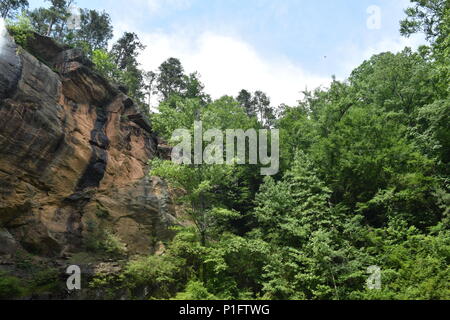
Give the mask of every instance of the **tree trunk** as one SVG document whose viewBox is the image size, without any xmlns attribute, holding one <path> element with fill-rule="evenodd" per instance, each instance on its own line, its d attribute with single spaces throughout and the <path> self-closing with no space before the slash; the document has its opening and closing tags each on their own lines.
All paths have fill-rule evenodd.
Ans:
<svg viewBox="0 0 450 320">
<path fill-rule="evenodd" d="M 1 16 L 2 18 L 6 19 L 7 16 L 9 12 L 10 8 L 8 7 L 7 7 L 2 11 Z"/>
<path fill-rule="evenodd" d="M 48 29 L 46 35 L 48 37 L 50 37 L 54 22 L 54 20 L 52 19 L 48 27 Z"/>
</svg>

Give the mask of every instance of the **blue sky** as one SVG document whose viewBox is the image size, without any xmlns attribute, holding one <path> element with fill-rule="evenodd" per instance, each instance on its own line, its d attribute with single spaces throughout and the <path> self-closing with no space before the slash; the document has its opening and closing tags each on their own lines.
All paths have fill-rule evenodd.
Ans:
<svg viewBox="0 0 450 320">
<path fill-rule="evenodd" d="M 156 69 L 160 63 L 171 56 L 181 58 L 187 72 L 199 71 L 208 91 L 216 98 L 224 94 L 236 95 L 240 88 L 266 91 L 272 98 L 274 104 L 284 103 L 293 104 L 301 97 L 300 92 L 306 88 L 312 89 L 320 85 L 326 86 L 334 74 L 340 79 L 346 78 L 351 70 L 373 54 L 388 51 L 399 51 L 406 46 L 415 47 L 424 42 L 421 36 L 405 39 L 399 35 L 399 22 L 404 16 L 403 10 L 408 6 L 410 0 L 193 0 L 77 0 L 76 6 L 104 10 L 110 13 L 115 29 L 115 38 L 125 31 L 135 31 L 148 47 L 140 59 L 145 69 Z M 373 15 L 367 11 L 374 6 L 380 10 L 380 28 L 369 28 L 367 22 Z M 41 6 L 44 2 L 39 0 L 30 0 L 31 6 Z"/>
</svg>

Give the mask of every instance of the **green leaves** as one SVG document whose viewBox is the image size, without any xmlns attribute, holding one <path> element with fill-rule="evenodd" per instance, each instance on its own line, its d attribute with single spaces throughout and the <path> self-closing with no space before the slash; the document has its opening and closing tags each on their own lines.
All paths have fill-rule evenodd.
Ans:
<svg viewBox="0 0 450 320">
<path fill-rule="evenodd" d="M 434 60 L 433 62 L 434 66 L 433 70 L 438 81 L 437 91 L 442 97 L 447 96 L 450 92 L 450 36 L 450 3 L 445 0 L 411 0 L 416 6 L 406 9 L 407 18 L 401 22 L 401 33 L 406 36 L 419 32 L 423 32 L 431 44 L 433 53 L 432 56 Z"/>
<path fill-rule="evenodd" d="M 24 9 L 28 8 L 29 4 L 28 0 L 3 0 L 0 4 L 0 17 L 5 19 L 14 17 L 14 16 L 19 9 L 25 10 Z"/>
<path fill-rule="evenodd" d="M 82 42 L 86 43 L 88 47 L 88 55 L 94 50 L 103 49 L 104 51 L 107 47 L 109 40 L 111 40 L 113 36 L 113 28 L 111 23 L 111 19 L 108 13 L 104 12 L 99 12 L 95 10 L 84 9 L 80 9 L 80 27 L 74 32 L 72 40 L 73 43 Z"/>
<path fill-rule="evenodd" d="M 22 14 L 17 17 L 16 21 L 7 21 L 7 28 L 17 44 L 26 49 L 28 46 L 28 42 L 30 38 L 31 40 L 33 36 L 33 28 L 30 19 L 24 14 Z"/>
</svg>

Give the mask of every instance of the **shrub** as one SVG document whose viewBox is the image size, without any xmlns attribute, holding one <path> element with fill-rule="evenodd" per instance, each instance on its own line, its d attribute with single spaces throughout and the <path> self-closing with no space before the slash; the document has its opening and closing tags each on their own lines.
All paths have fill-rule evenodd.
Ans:
<svg viewBox="0 0 450 320">
<path fill-rule="evenodd" d="M 15 277 L 4 275 L 6 274 L 0 274 L 0 299 L 13 299 L 21 297 L 25 292 L 25 290 L 22 286 L 21 280 Z"/>
<path fill-rule="evenodd" d="M 95 70 L 103 76 L 109 80 L 116 81 L 121 77 L 121 72 L 118 68 L 117 65 L 114 61 L 112 56 L 108 52 L 104 50 L 99 49 L 93 51 L 92 56 L 92 60 L 95 65 Z"/>
<path fill-rule="evenodd" d="M 85 239 L 85 243 L 86 247 L 89 251 L 114 257 L 121 257 L 126 255 L 127 251 L 126 246 L 120 238 L 112 232 L 108 230 L 104 230 L 95 224 L 95 223 L 91 221 L 87 223 L 87 228 L 88 234 Z"/>
<path fill-rule="evenodd" d="M 203 283 L 199 281 L 191 280 L 186 287 L 185 291 L 178 293 L 174 299 L 175 300 L 218 300 L 215 296 L 208 292 Z"/>
<path fill-rule="evenodd" d="M 106 231 L 104 235 L 103 241 L 101 243 L 101 249 L 102 249 L 109 254 L 116 256 L 121 256 L 125 255 L 127 251 L 126 246 L 121 240 L 120 238 L 111 232 L 110 231 Z"/>
<path fill-rule="evenodd" d="M 180 282 L 180 277 L 179 272 L 183 260 L 168 256 L 148 256 L 150 257 L 143 258 L 130 262 L 125 269 L 124 275 L 127 287 L 131 289 L 142 287 L 147 287 L 149 290 L 149 296 L 157 298 L 169 298 L 173 293 L 177 291 L 177 286 Z"/>
</svg>

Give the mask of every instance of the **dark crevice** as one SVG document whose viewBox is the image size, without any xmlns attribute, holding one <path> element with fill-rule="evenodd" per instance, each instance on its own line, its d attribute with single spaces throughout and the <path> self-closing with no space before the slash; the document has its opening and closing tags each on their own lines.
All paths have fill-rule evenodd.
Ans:
<svg viewBox="0 0 450 320">
<path fill-rule="evenodd" d="M 92 146 L 92 154 L 88 166 L 76 186 L 76 192 L 79 192 L 87 188 L 93 187 L 95 188 L 99 187 L 101 181 L 105 175 L 108 159 L 108 151 L 110 142 L 105 132 L 108 116 L 105 108 L 97 107 L 97 117 L 94 128 L 91 132 L 91 138 L 90 142 Z"/>
</svg>

